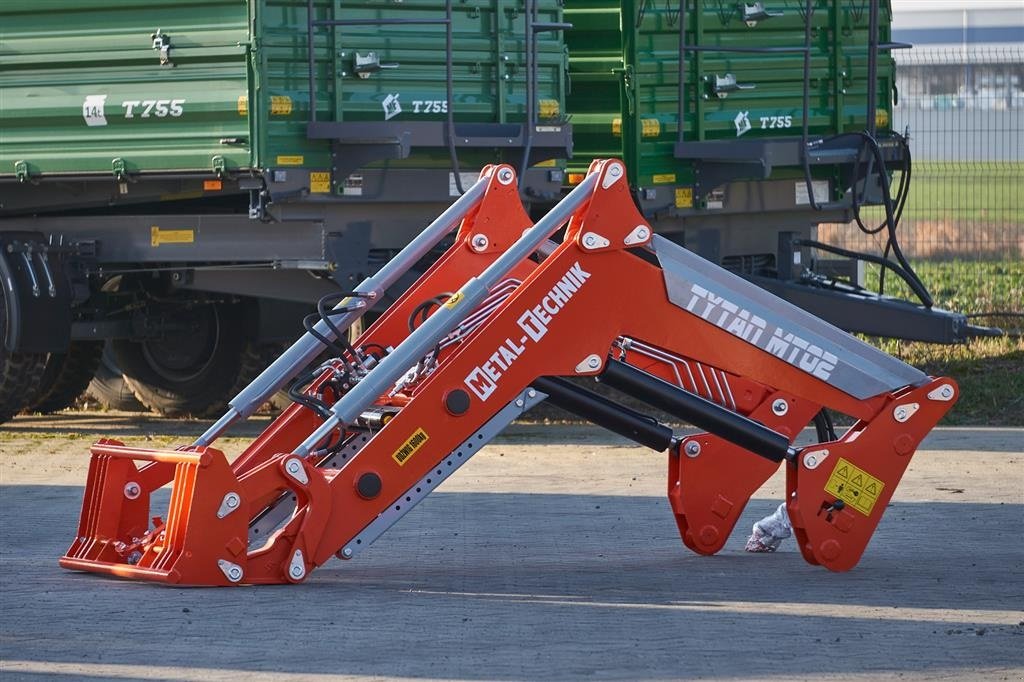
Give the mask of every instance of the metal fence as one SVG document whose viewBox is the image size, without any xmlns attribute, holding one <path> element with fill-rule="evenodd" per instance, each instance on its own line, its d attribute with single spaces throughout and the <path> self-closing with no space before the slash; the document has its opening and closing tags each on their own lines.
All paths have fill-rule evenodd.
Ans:
<svg viewBox="0 0 1024 682">
<path fill-rule="evenodd" d="M 909 192 L 898 230 L 899 243 L 907 257 L 924 271 L 955 270 L 950 279 L 964 282 L 963 287 L 983 289 L 995 272 L 1020 281 L 998 282 L 1006 300 L 979 301 L 969 308 L 1024 310 L 1024 193 L 1024 45 L 998 49 L 973 48 L 938 50 L 907 50 L 898 52 L 897 106 L 894 111 L 894 130 L 908 133 L 913 159 Z M 885 246 L 885 234 L 867 235 L 854 225 L 821 226 L 818 238 L 833 245 L 881 254 Z M 864 222 L 882 223 L 884 215 L 879 209 L 864 210 Z M 893 180 L 893 188 L 899 187 L 901 172 Z M 867 283 L 878 276 L 869 269 Z"/>
</svg>

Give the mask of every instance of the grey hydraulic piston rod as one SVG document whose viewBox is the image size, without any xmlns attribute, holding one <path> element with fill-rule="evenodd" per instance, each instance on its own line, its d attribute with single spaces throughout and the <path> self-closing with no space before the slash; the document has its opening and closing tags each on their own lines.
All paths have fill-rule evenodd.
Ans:
<svg viewBox="0 0 1024 682">
<path fill-rule="evenodd" d="M 461 223 L 463 219 L 481 200 L 489 183 L 489 178 L 481 178 L 376 273 L 362 281 L 354 290 L 361 297 L 347 298 L 340 302 L 335 308 L 349 307 L 352 311 L 339 317 L 335 324 L 341 330 L 347 329 L 381 298 L 387 289 Z M 303 368 L 313 361 L 323 348 L 323 344 L 309 332 L 302 336 L 245 388 L 229 402 L 229 410 L 195 441 L 194 445 L 209 445 L 237 420 L 247 418 L 272 395 L 279 390 Z M 326 338 L 334 340 L 334 332 L 321 319 L 313 328 Z M 515 175 L 508 169 L 503 169 L 512 181 Z"/>
<path fill-rule="evenodd" d="M 295 454 L 307 455 L 339 426 L 352 424 L 361 413 L 389 388 L 480 304 L 486 298 L 491 288 L 501 281 L 512 268 L 544 245 L 548 238 L 570 219 L 575 211 L 589 198 L 598 180 L 598 173 L 593 173 L 586 178 L 544 217 L 528 230 L 500 257 L 477 277 L 472 278 L 461 287 L 454 297 L 459 299 L 458 305 L 441 307 L 424 322 L 332 407 L 333 414 L 295 449 Z"/>
</svg>

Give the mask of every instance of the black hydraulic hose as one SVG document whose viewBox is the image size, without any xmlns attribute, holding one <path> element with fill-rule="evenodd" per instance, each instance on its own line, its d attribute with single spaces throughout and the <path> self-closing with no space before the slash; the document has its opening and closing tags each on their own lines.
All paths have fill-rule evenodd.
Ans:
<svg viewBox="0 0 1024 682">
<path fill-rule="evenodd" d="M 452 0 L 446 0 L 445 6 L 446 16 L 446 87 L 447 109 L 446 124 L 450 159 L 452 164 L 454 184 L 459 196 L 465 193 L 462 183 L 460 166 L 457 153 L 454 117 L 454 91 L 453 80 L 454 76 L 453 39 L 453 25 Z"/>
<path fill-rule="evenodd" d="M 813 181 L 808 153 L 809 145 L 810 88 L 811 52 L 811 29 L 813 13 L 813 0 L 806 0 L 805 12 L 803 68 L 802 133 L 801 137 L 803 162 L 805 179 L 810 205 L 814 211 L 822 211 L 814 195 Z"/>
<path fill-rule="evenodd" d="M 933 308 L 934 301 L 905 257 L 899 244 L 896 232 L 895 212 L 888 175 L 885 171 L 884 158 L 876 139 L 868 135 L 864 135 L 875 157 L 880 170 L 878 177 L 882 185 L 883 195 L 883 201 L 886 212 L 889 241 L 893 254 L 901 265 L 913 279 L 907 283 L 926 308 Z"/>
<path fill-rule="evenodd" d="M 882 268 L 891 270 L 907 283 L 909 286 L 913 287 L 913 280 L 910 274 L 901 267 L 885 258 L 868 254 L 853 251 L 812 240 L 796 239 L 793 244 L 799 246 L 804 246 L 846 257 L 873 263 L 881 266 Z"/>
<path fill-rule="evenodd" d="M 876 113 L 877 106 L 878 76 L 878 56 L 879 42 L 878 38 L 879 24 L 879 0 L 869 0 L 870 4 L 869 17 L 868 91 L 867 114 L 868 134 L 874 139 L 877 130 Z"/>
</svg>

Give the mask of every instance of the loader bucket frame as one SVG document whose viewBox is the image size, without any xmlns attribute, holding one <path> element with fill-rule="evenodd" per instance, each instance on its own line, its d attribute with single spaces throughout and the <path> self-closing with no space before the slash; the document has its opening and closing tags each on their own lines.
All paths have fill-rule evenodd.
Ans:
<svg viewBox="0 0 1024 682">
<path fill-rule="evenodd" d="M 596 161 L 582 183 L 532 227 L 515 194 L 515 173 L 505 165 L 486 169 L 472 189 L 427 230 L 414 251 L 460 224 L 454 245 L 348 351 L 331 362 L 309 388 L 329 409 L 297 404 L 285 411 L 231 466 L 209 445 L 228 425 L 252 412 L 252 404 L 286 383 L 322 345 L 304 337 L 233 403 L 231 411 L 191 446 L 170 454 L 100 443 L 95 447 L 78 536 L 61 563 L 68 568 L 181 584 L 210 585 L 300 582 L 333 556 L 350 560 L 388 529 L 517 417 L 544 399 L 668 455 L 670 503 L 684 544 L 700 554 L 719 552 L 751 495 L 783 464 L 787 473 L 787 506 L 805 560 L 835 571 L 857 564 L 916 447 L 959 397 L 955 381 L 931 378 L 655 235 L 633 205 L 621 161 Z M 678 438 L 664 425 L 564 378 L 588 376 L 705 429 L 707 433 Z M 859 421 L 834 441 L 797 448 L 792 441 L 821 409 L 837 410 Z M 166 519 L 148 526 L 148 495 L 170 480 L 173 500 Z M 402 254 L 356 292 L 366 299 L 408 262 Z M 353 321 L 360 309 L 343 301 L 341 327 Z M 371 362 L 361 356 L 371 345 L 387 350 Z M 549 241 L 564 226 L 561 244 Z"/>
</svg>

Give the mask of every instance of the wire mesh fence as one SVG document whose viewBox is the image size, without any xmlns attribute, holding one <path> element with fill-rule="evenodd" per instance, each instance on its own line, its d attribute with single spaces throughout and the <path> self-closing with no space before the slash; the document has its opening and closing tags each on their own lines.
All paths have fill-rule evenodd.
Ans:
<svg viewBox="0 0 1024 682">
<path fill-rule="evenodd" d="M 907 199 L 897 232 L 900 245 L 940 304 L 973 314 L 998 310 L 1024 311 L 1024 45 L 1000 49 L 907 50 L 898 53 L 897 105 L 894 111 L 894 130 L 907 133 L 913 160 Z M 885 250 L 886 231 L 870 236 L 853 225 L 830 225 L 819 228 L 819 239 L 834 246 L 880 254 Z M 864 223 L 880 224 L 884 219 L 884 211 L 874 208 L 864 210 Z M 864 284 L 877 286 L 878 268 L 868 266 Z M 899 187 L 902 173 L 895 174 L 893 188 Z M 902 293 L 898 283 L 887 291 Z"/>
</svg>

